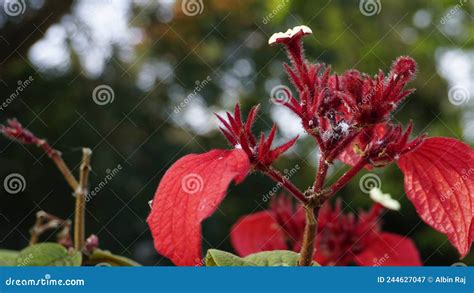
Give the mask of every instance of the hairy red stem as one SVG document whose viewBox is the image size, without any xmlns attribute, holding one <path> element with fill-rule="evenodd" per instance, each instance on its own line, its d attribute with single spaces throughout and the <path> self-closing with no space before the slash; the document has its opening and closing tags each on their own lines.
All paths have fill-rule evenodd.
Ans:
<svg viewBox="0 0 474 293">
<path fill-rule="evenodd" d="M 307 200 L 303 193 L 290 181 L 288 180 L 277 171 L 272 168 L 273 167 L 261 166 L 257 166 L 257 168 L 263 172 L 263 173 L 271 178 L 275 181 L 280 184 L 288 191 L 299 201 L 306 205 L 307 201 Z"/>
</svg>

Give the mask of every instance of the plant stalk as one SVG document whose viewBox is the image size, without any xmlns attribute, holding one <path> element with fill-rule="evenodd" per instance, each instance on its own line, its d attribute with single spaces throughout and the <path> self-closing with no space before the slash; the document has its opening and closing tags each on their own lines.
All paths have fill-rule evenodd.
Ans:
<svg viewBox="0 0 474 293">
<path fill-rule="evenodd" d="M 76 200 L 75 209 L 74 232 L 74 248 L 78 251 L 82 250 L 85 242 L 85 212 L 86 198 L 88 191 L 88 179 L 91 168 L 90 165 L 90 158 L 93 152 L 88 148 L 83 148 L 83 153 L 82 162 L 80 168 L 80 174 L 78 187 L 75 192 Z"/>
<path fill-rule="evenodd" d="M 316 192 L 320 192 L 324 184 L 329 166 L 324 157 L 324 156 L 321 155 L 318 168 L 317 175 L 313 189 Z"/>
<path fill-rule="evenodd" d="M 315 242 L 317 230 L 317 221 L 316 216 L 319 211 L 319 208 L 314 208 L 309 206 L 305 206 L 306 221 L 303 239 L 302 247 L 300 253 L 299 266 L 311 266 L 313 262 L 314 253 L 315 249 Z"/>
<path fill-rule="evenodd" d="M 56 165 L 59 170 L 62 174 L 69 185 L 72 189 L 74 191 L 75 191 L 79 188 L 79 184 L 75 177 L 73 176 L 71 171 L 64 161 L 61 154 L 58 150 L 51 148 L 49 144 L 44 140 L 41 140 L 40 146 L 42 147 L 45 152 L 53 161 Z"/>
</svg>

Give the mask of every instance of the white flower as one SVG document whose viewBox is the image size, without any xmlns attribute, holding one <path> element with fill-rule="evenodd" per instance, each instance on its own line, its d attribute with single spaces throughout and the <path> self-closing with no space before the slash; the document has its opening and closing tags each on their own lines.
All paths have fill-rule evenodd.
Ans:
<svg viewBox="0 0 474 293">
<path fill-rule="evenodd" d="M 396 200 L 392 198 L 390 194 L 385 193 L 384 194 L 380 188 L 375 187 L 370 190 L 370 198 L 384 207 L 388 209 L 395 210 L 400 210 L 400 203 Z"/>
<path fill-rule="evenodd" d="M 291 39 L 297 35 L 300 34 L 304 35 L 311 34 L 312 34 L 312 30 L 308 27 L 303 25 L 299 26 L 297 26 L 291 29 L 288 29 L 285 33 L 281 32 L 275 33 L 271 36 L 268 42 L 271 45 L 282 41 L 283 40 Z"/>
</svg>

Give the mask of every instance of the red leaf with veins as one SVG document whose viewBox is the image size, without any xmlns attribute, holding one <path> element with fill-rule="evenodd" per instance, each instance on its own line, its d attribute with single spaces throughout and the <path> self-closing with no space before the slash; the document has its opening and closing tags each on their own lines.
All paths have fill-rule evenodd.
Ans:
<svg viewBox="0 0 474 293">
<path fill-rule="evenodd" d="M 474 234 L 473 220 L 474 212 L 474 150 L 467 145 L 457 140 L 449 138 L 434 137 L 427 139 L 414 151 L 401 156 L 397 164 L 404 174 L 405 192 L 414 205 L 419 215 L 424 221 L 435 229 L 447 235 L 449 239 L 463 257 L 468 253 L 472 243 Z"/>
<path fill-rule="evenodd" d="M 232 245 L 236 251 L 241 256 L 245 256 L 257 252 L 275 250 L 285 250 L 289 248 L 285 242 L 285 235 L 283 230 L 270 211 L 262 211 L 241 218 L 232 228 L 230 235 Z"/>
<path fill-rule="evenodd" d="M 412 240 L 410 239 L 396 234 L 383 232 L 379 234 L 363 252 L 355 256 L 354 261 L 361 266 L 418 266 L 422 265 L 418 251 Z"/>
<path fill-rule="evenodd" d="M 184 266 L 201 265 L 201 222 L 212 214 L 223 199 L 231 180 L 239 183 L 245 178 L 250 169 L 250 164 L 246 153 L 238 148 L 234 150 L 213 150 L 204 154 L 191 154 L 180 159 L 166 172 L 159 185 L 153 201 L 151 213 L 147 220 L 153 235 L 156 250 L 161 254 L 171 259 L 174 264 Z"/>
</svg>

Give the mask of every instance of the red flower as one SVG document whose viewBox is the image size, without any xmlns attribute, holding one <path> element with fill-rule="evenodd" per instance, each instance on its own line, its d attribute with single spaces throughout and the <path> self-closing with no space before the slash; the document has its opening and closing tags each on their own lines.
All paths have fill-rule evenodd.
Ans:
<svg viewBox="0 0 474 293">
<path fill-rule="evenodd" d="M 272 163 L 297 142 L 297 137 L 278 147 L 271 147 L 277 131 L 274 125 L 267 136 L 254 137 L 251 128 L 257 116 L 258 106 L 251 108 L 246 121 L 242 120 L 240 108 L 237 104 L 233 114 L 227 112 L 225 117 L 217 116 L 222 124 L 221 130 L 234 150 L 215 150 L 204 154 L 187 156 L 177 161 L 167 172 L 159 184 L 148 220 L 157 250 L 178 265 L 201 264 L 201 239 L 200 222 L 211 215 L 225 195 L 226 190 L 231 181 L 241 182 L 250 170 L 260 171 L 280 184 L 307 208 L 317 212 L 323 203 L 345 185 L 363 168 L 383 167 L 393 162 L 397 163 L 405 177 L 405 191 L 424 221 L 447 236 L 463 257 L 469 252 L 474 235 L 474 156 L 472 148 L 452 138 L 426 138 L 424 134 L 410 141 L 411 123 L 404 133 L 401 126 L 390 122 L 390 114 L 414 90 L 405 88 L 416 74 L 416 62 L 409 57 L 398 57 L 387 75 L 380 71 L 374 78 L 355 70 L 350 70 L 341 75 L 331 73 L 331 67 L 320 64 L 311 64 L 305 59 L 301 38 L 313 32 L 305 26 L 298 26 L 284 33 L 277 33 L 270 38 L 269 44 L 284 44 L 291 63 L 283 65 L 298 94 L 297 98 L 287 91 L 288 99 L 283 105 L 298 115 L 304 128 L 316 141 L 320 150 L 321 158 L 314 184 L 303 192 L 272 167 Z M 320 222 L 316 257 L 320 262 L 330 264 L 345 264 L 349 262 L 368 265 L 385 252 L 390 256 L 385 264 L 419 264 L 418 254 L 410 241 L 397 235 L 381 232 L 377 220 L 381 209 L 377 206 L 357 219 L 352 215 L 339 215 L 339 206 L 333 212 L 327 204 L 320 213 Z M 289 248 L 299 251 L 305 219 L 301 214 L 301 207 L 295 214 L 288 204 L 274 205 L 271 212 L 261 212 L 243 219 L 238 227 L 246 224 L 250 229 L 235 228 L 232 233 L 236 249 L 241 255 L 260 250 Z M 354 166 L 332 185 L 325 187 L 325 178 L 328 169 L 336 158 Z M 193 178 L 190 185 L 183 185 L 183 180 Z M 391 246 L 402 248 L 389 253 Z M 248 236 L 236 238 L 235 233 Z M 402 255 L 398 253 L 403 250 L 410 251 Z"/>
<path fill-rule="evenodd" d="M 314 259 L 322 265 L 347 265 L 353 263 L 363 266 L 398 266 L 421 265 L 421 263 L 417 249 L 411 240 L 399 235 L 381 231 L 380 215 L 384 208 L 378 203 L 374 204 L 369 212 L 360 212 L 358 218 L 352 214 L 343 214 L 339 200 L 333 210 L 329 204 L 325 204 L 320 211 L 318 219 L 318 232 L 315 247 L 316 253 Z M 305 217 L 301 206 L 293 209 L 290 201 L 282 196 L 273 202 L 271 209 L 242 217 L 233 227 L 231 233 L 231 241 L 238 254 L 242 256 L 266 250 L 291 249 L 299 252 L 304 228 Z"/>
<path fill-rule="evenodd" d="M 435 138 L 425 139 L 425 134 L 409 142 L 412 125 L 403 134 L 401 126 L 395 126 L 389 122 L 389 115 L 413 90 L 404 88 L 414 78 L 416 71 L 416 62 L 409 57 L 399 57 L 394 63 L 387 77 L 381 71 L 373 78 L 356 70 L 349 70 L 340 77 L 336 74 L 331 75 L 328 67 L 320 77 L 318 73 L 324 65 L 318 64 L 311 65 L 305 60 L 301 44 L 301 33 L 289 41 L 283 42 L 293 66 L 284 65 L 298 92 L 300 99 L 292 98 L 284 105 L 301 117 L 303 126 L 316 140 L 326 161 L 330 163 L 337 158 L 355 167 L 348 176 L 333 186 L 332 194 L 341 188 L 361 168 L 383 167 L 396 161 L 405 175 L 405 191 L 424 221 L 439 231 L 445 234 L 463 257 L 469 252 L 474 236 L 474 177 L 471 173 L 474 168 L 474 150 L 462 142 L 449 138 Z"/>
</svg>

